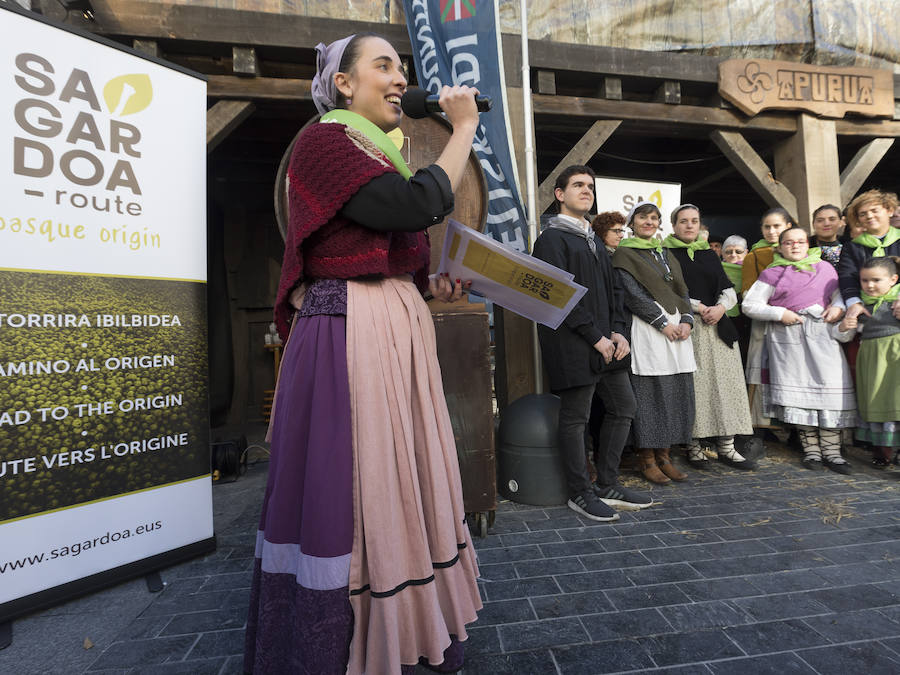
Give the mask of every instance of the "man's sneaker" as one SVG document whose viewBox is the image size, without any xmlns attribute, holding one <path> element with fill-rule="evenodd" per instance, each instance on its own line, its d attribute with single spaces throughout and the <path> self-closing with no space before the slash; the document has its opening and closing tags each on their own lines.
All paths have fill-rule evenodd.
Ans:
<svg viewBox="0 0 900 675">
<path fill-rule="evenodd" d="M 619 485 L 603 487 L 593 484 L 594 493 L 602 502 L 611 507 L 616 507 L 625 510 L 638 510 L 650 507 L 653 503 L 653 499 L 650 495 L 634 491 Z"/>
<path fill-rule="evenodd" d="M 567 504 L 569 508 L 582 515 L 594 521 L 603 522 L 615 521 L 619 519 L 619 514 L 596 497 L 593 490 L 587 490 L 569 499 Z"/>
</svg>

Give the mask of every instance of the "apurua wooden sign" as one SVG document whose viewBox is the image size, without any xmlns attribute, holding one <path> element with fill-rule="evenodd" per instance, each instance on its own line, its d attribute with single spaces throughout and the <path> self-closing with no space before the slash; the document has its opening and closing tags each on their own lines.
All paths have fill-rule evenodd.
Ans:
<svg viewBox="0 0 900 675">
<path fill-rule="evenodd" d="M 719 63 L 719 94 L 751 117 L 766 109 L 781 109 L 800 110 L 826 117 L 840 118 L 851 112 L 873 117 L 894 117 L 894 89 L 893 76 L 891 70 L 848 67 L 834 67 L 811 65 L 792 62 L 757 59 L 734 59 Z"/>
</svg>

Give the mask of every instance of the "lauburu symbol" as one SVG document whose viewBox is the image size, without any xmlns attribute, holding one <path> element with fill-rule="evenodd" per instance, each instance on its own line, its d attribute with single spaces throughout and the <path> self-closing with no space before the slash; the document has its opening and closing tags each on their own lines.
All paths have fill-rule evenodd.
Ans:
<svg viewBox="0 0 900 675">
<path fill-rule="evenodd" d="M 744 93 L 749 95 L 752 102 L 758 104 L 764 99 L 767 91 L 773 88 L 773 78 L 768 74 L 760 71 L 760 67 L 757 62 L 751 61 L 746 65 L 744 73 L 737 78 L 737 84 L 739 89 Z"/>
<path fill-rule="evenodd" d="M 125 116 L 137 113 L 147 108 L 151 103 L 153 95 L 152 83 L 148 74 L 128 74 L 115 77 L 104 86 L 103 95 L 108 111 L 112 114 L 118 116 Z"/>
</svg>

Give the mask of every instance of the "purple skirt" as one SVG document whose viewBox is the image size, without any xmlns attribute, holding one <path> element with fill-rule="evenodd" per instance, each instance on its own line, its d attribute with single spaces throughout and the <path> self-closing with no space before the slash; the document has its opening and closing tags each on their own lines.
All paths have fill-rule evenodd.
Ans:
<svg viewBox="0 0 900 675">
<path fill-rule="evenodd" d="M 349 598 L 348 579 L 353 536 L 353 467 L 350 394 L 346 350 L 346 287 L 343 282 L 326 281 L 312 285 L 286 345 L 280 372 L 275 415 L 272 428 L 269 474 L 256 545 L 256 556 L 245 642 L 244 671 L 248 673 L 335 675 L 346 673 L 354 621 Z M 464 656 L 463 644 L 453 639 L 441 668 L 449 670 L 461 666 Z M 412 674 L 416 666 L 402 666 L 402 672 Z"/>
<path fill-rule="evenodd" d="M 256 560 L 245 646 L 245 671 L 256 673 L 345 673 L 353 622 L 347 588 L 353 532 L 352 497 L 352 456 L 350 426 L 350 405 L 346 356 L 345 317 L 334 314 L 299 317 L 286 347 L 279 378 L 277 413 L 273 424 L 269 473 L 257 541 Z"/>
</svg>

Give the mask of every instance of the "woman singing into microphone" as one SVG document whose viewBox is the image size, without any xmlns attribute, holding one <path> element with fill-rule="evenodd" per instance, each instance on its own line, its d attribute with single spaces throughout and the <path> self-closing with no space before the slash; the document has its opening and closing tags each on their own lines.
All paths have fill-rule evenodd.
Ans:
<svg viewBox="0 0 900 675">
<path fill-rule="evenodd" d="M 466 624 L 475 620 L 481 603 L 475 580 L 478 573 L 463 506 L 456 448 L 443 393 L 431 316 L 421 294 L 427 290 L 442 300 L 459 300 L 463 284 L 428 278 L 429 250 L 427 227 L 441 221 L 453 209 L 453 191 L 461 181 L 478 121 L 473 88 L 444 86 L 439 101 L 454 129 L 438 161 L 412 175 L 388 135 L 401 120 L 400 98 L 408 85 L 397 53 L 385 39 L 366 33 L 317 47 L 318 64 L 311 91 L 322 118 L 299 137 L 288 168 L 290 214 L 282 273 L 275 309 L 276 322 L 286 343 L 271 429 L 272 455 L 257 544 L 243 669 L 255 673 L 412 673 L 418 662 L 442 673 L 462 668 Z"/>
</svg>

